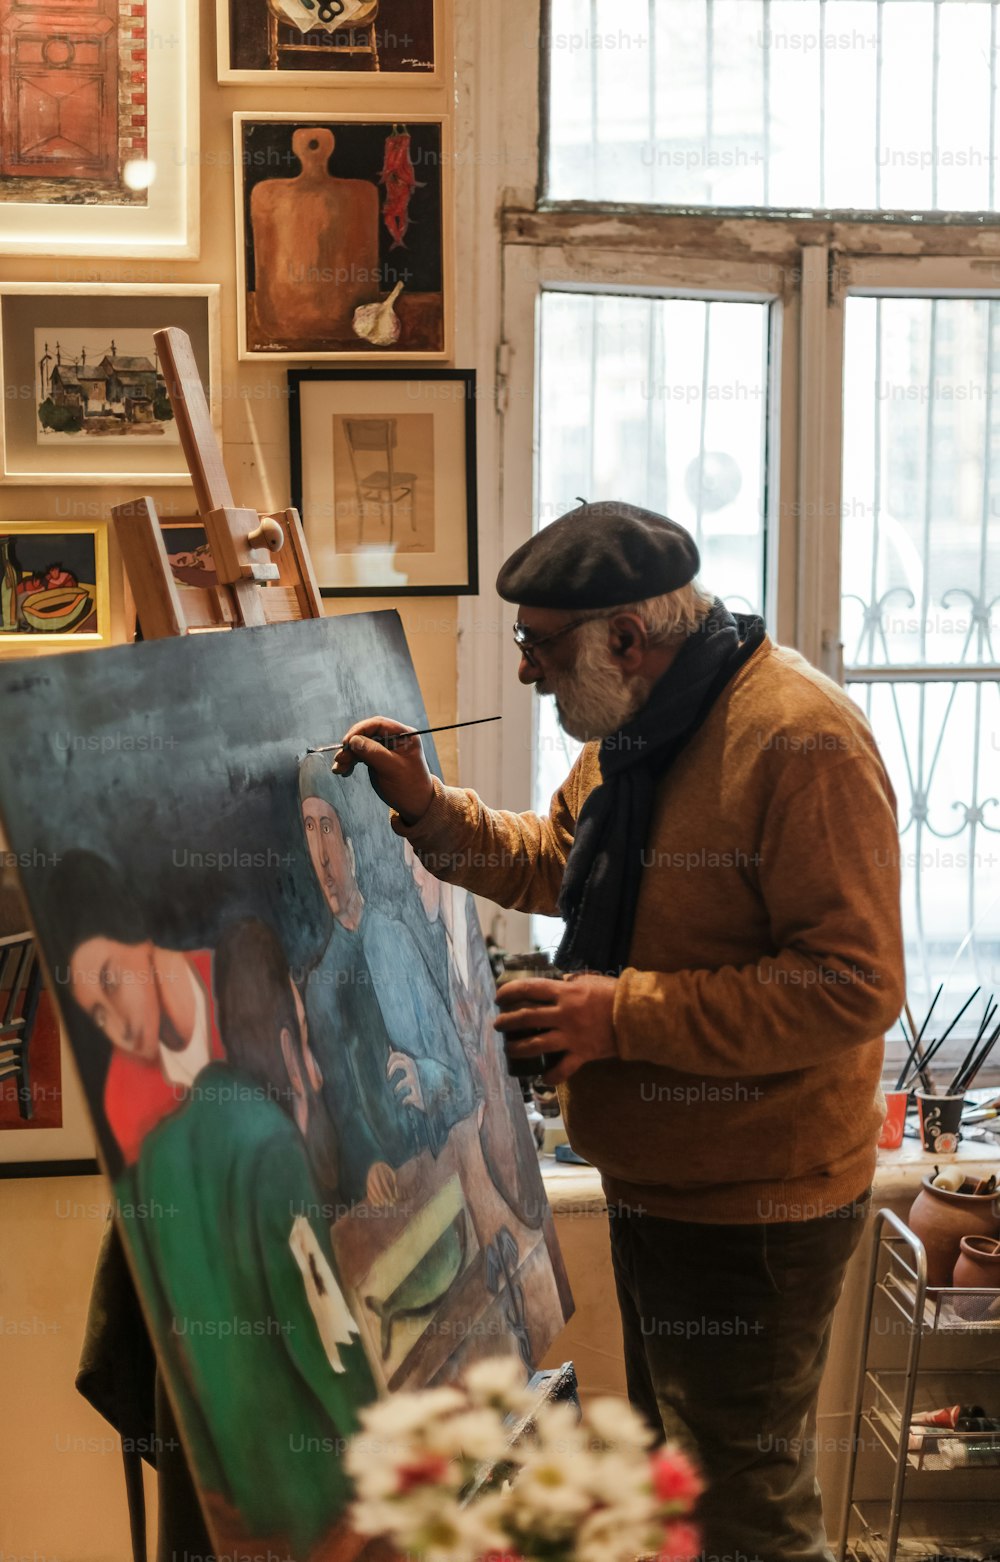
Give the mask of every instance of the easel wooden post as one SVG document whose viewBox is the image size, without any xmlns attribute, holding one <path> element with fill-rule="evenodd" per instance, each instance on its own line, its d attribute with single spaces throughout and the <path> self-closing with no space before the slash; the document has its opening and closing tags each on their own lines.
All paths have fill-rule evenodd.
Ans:
<svg viewBox="0 0 1000 1562">
<path fill-rule="evenodd" d="M 189 337 L 179 328 L 167 328 L 154 335 L 181 443 L 194 487 L 197 510 L 213 557 L 218 584 L 207 588 L 181 589 L 173 577 L 154 501 L 147 496 L 112 508 L 116 533 L 145 639 L 157 639 L 201 629 L 262 625 L 323 616 L 323 608 L 297 511 L 291 508 L 268 516 L 235 504 Z"/>
</svg>

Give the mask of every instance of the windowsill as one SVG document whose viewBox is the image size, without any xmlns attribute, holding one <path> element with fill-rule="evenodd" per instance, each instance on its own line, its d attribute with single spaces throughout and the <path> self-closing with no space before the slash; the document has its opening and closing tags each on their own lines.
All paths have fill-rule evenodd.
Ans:
<svg viewBox="0 0 1000 1562">
<path fill-rule="evenodd" d="M 976 1141 L 964 1141 L 954 1155 L 936 1156 L 924 1151 L 917 1139 L 907 1139 L 898 1150 L 880 1151 L 873 1186 L 873 1203 L 883 1205 L 915 1196 L 923 1177 L 930 1173 L 935 1165 L 958 1163 L 972 1167 L 982 1165 L 987 1172 L 995 1170 L 1000 1159 L 1000 1144 L 992 1145 Z M 544 1184 L 553 1213 L 575 1215 L 604 1213 L 607 1208 L 599 1173 L 592 1167 L 556 1162 L 552 1155 L 542 1154 L 540 1161 Z"/>
</svg>

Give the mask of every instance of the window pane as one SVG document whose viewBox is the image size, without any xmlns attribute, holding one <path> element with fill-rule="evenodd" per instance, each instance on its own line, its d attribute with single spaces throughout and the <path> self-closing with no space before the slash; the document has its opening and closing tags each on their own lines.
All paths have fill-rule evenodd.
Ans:
<svg viewBox="0 0 1000 1562">
<path fill-rule="evenodd" d="M 548 163 L 545 192 L 551 200 L 778 209 L 995 210 L 997 0 L 719 0 L 550 0 Z"/>
<path fill-rule="evenodd" d="M 981 1019 L 987 994 L 1000 991 L 1000 803 L 997 798 L 1000 769 L 1000 690 L 995 682 L 847 685 L 870 720 L 896 792 L 900 830 L 899 843 L 908 994 L 918 1026 L 940 981 L 946 983 L 926 1035 L 938 1036 L 977 984 L 983 988 L 945 1046 L 965 1053 Z"/>
<path fill-rule="evenodd" d="M 918 669 L 929 664 L 1000 667 L 1000 393 L 1000 303 L 983 298 L 849 297 L 846 302 L 842 516 L 842 635 L 847 668 L 895 666 L 911 670 L 897 681 L 847 685 L 870 719 L 897 793 L 908 991 L 918 1025 L 940 981 L 946 983 L 927 1034 L 938 1035 L 979 983 L 987 994 L 1000 983 L 1000 806 L 996 779 L 1000 771 L 1000 698 L 997 681 L 925 680 Z M 983 1014 L 977 998 L 945 1044 L 949 1059 L 966 1050 Z"/>
<path fill-rule="evenodd" d="M 842 524 L 843 641 L 848 666 L 930 663 L 1000 663 L 1000 300 L 849 297 L 846 302 Z"/>
<path fill-rule="evenodd" d="M 578 500 L 622 499 L 668 515 L 695 535 L 702 558 L 701 581 L 734 608 L 762 611 L 764 589 L 768 304 L 545 290 L 540 307 L 538 488 L 536 530 L 574 507 Z M 560 731 L 550 699 L 538 700 L 533 806 L 546 813 L 552 793 L 567 773 L 579 748 Z M 558 941 L 561 925 L 536 919 L 535 936 L 546 947 Z"/>
</svg>

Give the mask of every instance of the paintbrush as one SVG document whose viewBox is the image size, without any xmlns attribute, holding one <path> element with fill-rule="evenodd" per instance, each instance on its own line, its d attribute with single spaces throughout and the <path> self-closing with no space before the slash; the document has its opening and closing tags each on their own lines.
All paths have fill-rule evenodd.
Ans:
<svg viewBox="0 0 1000 1562">
<path fill-rule="evenodd" d="M 915 1056 L 919 1054 L 920 1044 L 925 1030 L 943 988 L 943 981 L 936 992 L 919 1030 L 915 1032 L 915 1040 L 900 1073 L 895 1087 L 897 1091 L 906 1088 L 903 1083 L 909 1073 Z M 916 1071 L 923 1078 L 928 1058 L 924 1056 Z M 913 1020 L 907 1004 L 907 1011 L 911 1026 L 915 1029 Z"/>
<path fill-rule="evenodd" d="M 928 1094 L 932 1093 L 932 1083 L 929 1075 L 924 1066 L 923 1053 L 918 1039 L 915 1048 L 915 1054 L 922 1086 Z M 904 1009 L 910 1028 L 912 1036 L 917 1037 L 917 1027 L 907 998 L 904 1002 Z M 908 1039 L 905 1035 L 904 1030 L 904 1039 Z"/>
<path fill-rule="evenodd" d="M 975 1057 L 983 1036 L 996 1008 L 993 1002 L 993 994 L 988 1000 L 982 1021 L 971 1046 L 965 1057 L 954 1075 L 947 1093 L 952 1094 L 956 1093 L 955 1087 L 962 1078 Z"/>
<path fill-rule="evenodd" d="M 910 1047 L 894 1087 L 897 1091 L 901 1089 L 903 1081 L 914 1060 L 918 1060 L 919 1077 L 925 1089 L 928 1089 L 927 1080 L 928 1076 L 923 1068 L 923 1055 L 916 1040 L 911 1043 L 911 1034 L 907 1029 L 901 1013 L 898 1019 L 904 1042 Z M 916 1036 L 916 1027 L 910 1014 L 911 1033 Z M 906 1004 L 906 1011 L 909 1015 L 909 1006 Z"/>
<path fill-rule="evenodd" d="M 972 1085 L 975 1079 L 1000 1035 L 1000 1025 L 998 1025 L 984 1043 L 972 1062 L 957 1079 L 954 1089 L 949 1093 L 956 1094 L 964 1094 Z"/>
<path fill-rule="evenodd" d="M 929 1048 L 924 1057 L 924 1067 L 928 1066 L 975 997 L 981 988 L 977 986 L 958 1012 L 951 1023 L 942 1034 Z M 918 1068 L 910 1077 L 906 1084 L 899 1088 L 903 1089 L 909 1089 L 920 1070 Z"/>
<path fill-rule="evenodd" d="M 501 720 L 501 716 L 488 717 L 462 722 L 395 734 L 387 734 L 384 738 L 374 739 L 387 748 L 394 748 L 398 742 L 405 738 L 420 736 L 467 727 L 474 725 L 491 723 Z M 306 752 L 313 754 L 336 751 L 341 753 L 345 747 L 344 741 L 339 743 L 309 748 Z"/>
</svg>

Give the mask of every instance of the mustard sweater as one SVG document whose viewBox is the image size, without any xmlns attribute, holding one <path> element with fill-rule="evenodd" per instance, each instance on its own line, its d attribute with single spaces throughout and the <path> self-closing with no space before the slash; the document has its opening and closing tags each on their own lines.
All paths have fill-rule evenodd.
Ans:
<svg viewBox="0 0 1000 1562">
<path fill-rule="evenodd" d="M 726 687 L 698 732 L 660 783 L 647 846 L 628 964 L 620 978 L 613 1012 L 618 1058 L 585 1065 L 564 1088 L 564 1114 L 571 1143 L 601 1171 L 609 1201 L 674 1219 L 719 1223 L 805 1220 L 821 1216 L 861 1195 L 871 1181 L 884 1105 L 880 1087 L 884 1030 L 896 1021 L 905 997 L 895 796 L 866 719 L 848 695 L 795 652 L 766 639 Z M 586 745 L 545 816 L 489 810 L 473 792 L 435 784 L 435 800 L 417 825 L 393 824 L 438 876 L 521 911 L 555 914 L 562 874 L 584 799 L 600 781 L 597 744 Z"/>
</svg>

